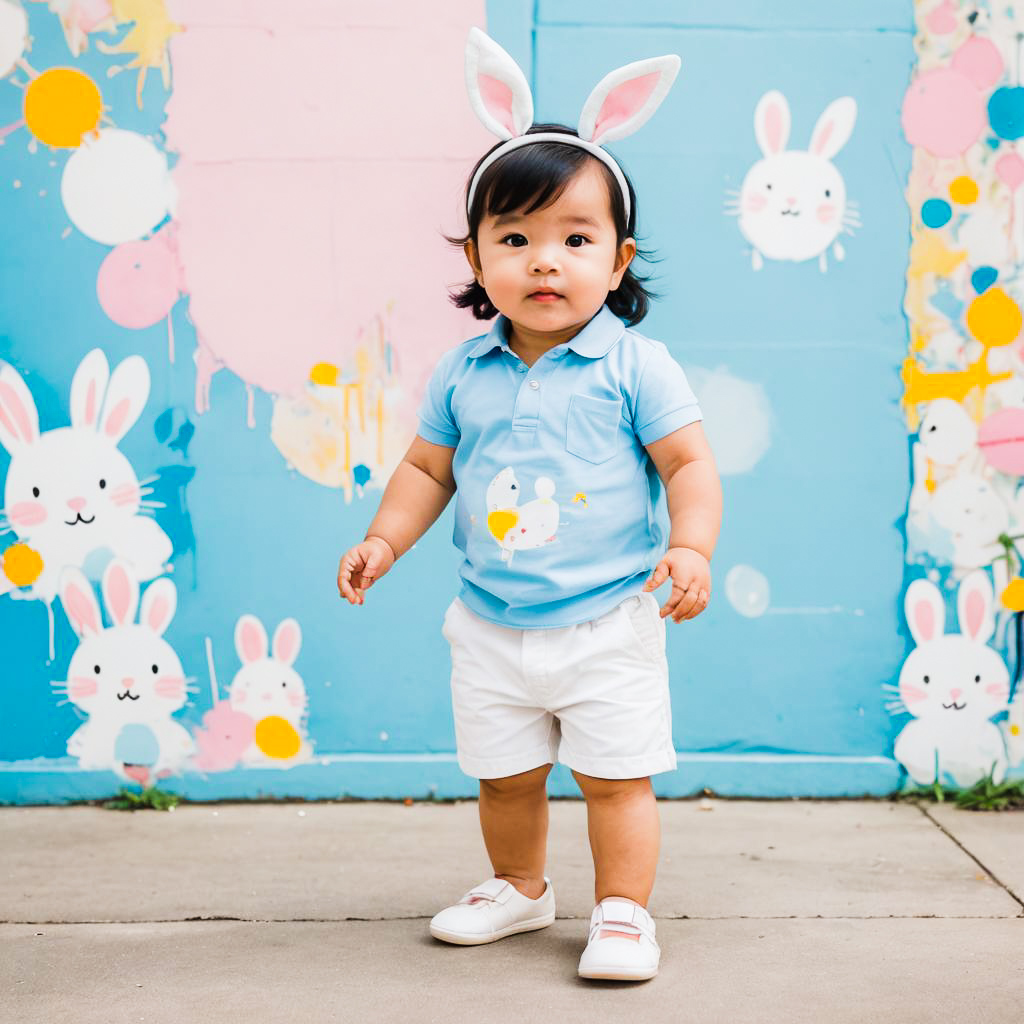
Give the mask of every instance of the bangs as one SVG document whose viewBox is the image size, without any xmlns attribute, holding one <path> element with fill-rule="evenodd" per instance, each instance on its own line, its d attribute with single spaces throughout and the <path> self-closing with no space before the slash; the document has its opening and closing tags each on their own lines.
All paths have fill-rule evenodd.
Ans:
<svg viewBox="0 0 1024 1024">
<path fill-rule="evenodd" d="M 499 159 L 487 169 L 479 182 L 473 205 L 480 208 L 471 211 L 471 220 L 477 224 L 486 215 L 497 216 L 521 210 L 528 215 L 555 202 L 591 158 L 584 150 L 556 143 L 538 143 L 531 146 L 523 146 Z"/>
</svg>

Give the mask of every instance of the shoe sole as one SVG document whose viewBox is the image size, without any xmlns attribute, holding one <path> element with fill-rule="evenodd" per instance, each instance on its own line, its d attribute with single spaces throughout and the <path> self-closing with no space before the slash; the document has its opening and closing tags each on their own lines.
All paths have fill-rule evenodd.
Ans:
<svg viewBox="0 0 1024 1024">
<path fill-rule="evenodd" d="M 431 925 L 429 929 L 432 936 L 445 942 L 461 945 L 473 945 L 490 943 L 513 934 L 540 929 L 550 926 L 555 921 L 555 914 L 551 913 L 537 918 L 507 926 L 499 931 L 488 936 L 480 936 L 471 934 L 446 931 Z"/>
<path fill-rule="evenodd" d="M 610 980 L 633 981 L 648 980 L 656 976 L 659 968 L 607 968 L 579 969 L 578 973 L 580 977 L 593 980 Z"/>
</svg>

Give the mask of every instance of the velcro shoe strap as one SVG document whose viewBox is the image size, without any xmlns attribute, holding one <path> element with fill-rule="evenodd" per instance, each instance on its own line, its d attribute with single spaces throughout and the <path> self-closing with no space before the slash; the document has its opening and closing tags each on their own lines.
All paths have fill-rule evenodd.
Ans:
<svg viewBox="0 0 1024 1024">
<path fill-rule="evenodd" d="M 480 884 L 466 894 L 460 902 L 473 902 L 480 899 L 485 899 L 503 905 L 511 899 L 515 887 L 503 879 L 493 878 Z"/>
<path fill-rule="evenodd" d="M 596 906 L 592 915 L 592 929 L 598 926 L 628 927 L 653 938 L 655 929 L 653 920 L 645 908 L 628 901 L 611 898 L 607 898 Z"/>
</svg>

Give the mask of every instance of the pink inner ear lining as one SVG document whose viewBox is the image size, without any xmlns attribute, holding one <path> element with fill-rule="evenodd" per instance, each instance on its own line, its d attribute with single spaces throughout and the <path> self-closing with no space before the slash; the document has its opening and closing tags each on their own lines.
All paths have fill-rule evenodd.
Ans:
<svg viewBox="0 0 1024 1024">
<path fill-rule="evenodd" d="M 777 103 L 770 103 L 765 113 L 765 133 L 769 150 L 773 153 L 779 152 L 782 147 L 783 118 L 781 110 Z"/>
<path fill-rule="evenodd" d="M 96 384 L 95 380 L 90 380 L 89 383 L 87 393 L 85 415 L 85 421 L 86 425 L 93 425 L 96 415 Z"/>
<path fill-rule="evenodd" d="M 156 629 L 163 623 L 169 605 L 167 599 L 162 596 L 158 596 L 153 601 L 149 609 L 147 620 L 151 628 Z"/>
<path fill-rule="evenodd" d="M 613 88 L 604 100 L 596 119 L 592 138 L 596 140 L 600 136 L 632 117 L 643 105 L 655 89 L 663 72 L 655 71 L 637 78 L 631 79 Z"/>
<path fill-rule="evenodd" d="M 252 623 L 247 623 L 242 626 L 241 640 L 244 657 L 246 661 L 253 661 L 262 658 L 265 653 L 259 629 Z"/>
<path fill-rule="evenodd" d="M 968 634 L 974 638 L 980 631 L 984 617 L 985 605 L 984 599 L 978 591 L 973 590 L 968 593 L 965 604 L 966 626 Z"/>
<path fill-rule="evenodd" d="M 108 590 L 112 616 L 119 623 L 123 624 L 127 619 L 130 597 L 130 588 L 128 579 L 123 569 L 115 568 L 110 573 L 108 580 Z"/>
<path fill-rule="evenodd" d="M 512 116 L 513 92 L 508 85 L 493 77 L 479 72 L 478 81 L 481 95 L 488 110 L 510 133 L 515 134 L 515 129 Z"/>
<path fill-rule="evenodd" d="M 825 124 L 820 133 L 815 139 L 812 148 L 814 153 L 820 154 L 826 146 L 828 140 L 832 133 L 834 126 L 834 121 L 830 119 Z"/>
<path fill-rule="evenodd" d="M 107 417 L 104 429 L 108 436 L 113 436 L 117 434 L 129 411 L 130 407 L 130 401 L 126 398 L 117 403 L 117 404 Z"/>
<path fill-rule="evenodd" d="M 10 426 L 7 416 L 3 417 L 5 424 L 12 434 L 19 437 L 23 442 L 30 442 L 34 435 L 27 412 L 17 392 L 7 383 L 0 381 L 0 399 L 4 404 L 14 421 L 14 427 Z"/>
<path fill-rule="evenodd" d="M 74 622 L 78 624 L 80 631 L 84 631 L 87 627 L 91 632 L 99 632 L 99 624 L 96 620 L 96 606 L 73 584 L 68 587 L 64 596 L 65 606 Z"/>
<path fill-rule="evenodd" d="M 930 604 L 925 601 L 919 601 L 914 608 L 914 616 L 918 631 L 924 640 L 932 640 L 935 623 L 934 613 Z"/>
<path fill-rule="evenodd" d="M 297 643 L 297 633 L 294 627 L 290 626 L 286 626 L 281 629 L 276 638 L 275 647 L 275 656 L 280 660 L 291 663 L 295 655 Z"/>
</svg>

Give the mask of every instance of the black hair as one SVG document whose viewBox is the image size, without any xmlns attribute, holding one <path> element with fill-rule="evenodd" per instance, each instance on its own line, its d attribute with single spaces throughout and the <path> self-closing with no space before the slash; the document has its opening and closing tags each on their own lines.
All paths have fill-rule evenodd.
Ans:
<svg viewBox="0 0 1024 1024">
<path fill-rule="evenodd" d="M 556 201 L 571 181 L 591 162 L 600 167 L 607 185 L 618 248 L 627 237 L 636 238 L 637 202 L 632 184 L 623 169 L 629 194 L 630 212 L 627 219 L 622 192 L 614 175 L 606 165 L 581 147 L 554 142 L 539 142 L 522 146 L 502 156 L 486 169 L 479 180 L 468 215 L 468 233 L 462 237 L 444 236 L 448 242 L 462 249 L 470 239 L 476 245 L 480 222 L 485 215 L 499 215 L 521 210 L 529 214 Z M 608 293 L 606 303 L 611 311 L 630 326 L 635 326 L 646 316 L 651 300 L 662 297 L 645 286 L 649 279 L 636 275 L 631 262 L 616 289 Z M 476 319 L 489 320 L 499 313 L 476 278 L 449 297 L 458 308 L 471 307 Z M 555 132 L 578 136 L 573 129 L 561 124 L 535 124 L 526 133 Z M 468 201 L 469 184 L 481 163 L 502 143 L 498 143 L 476 163 L 465 188 Z M 637 256 L 652 263 L 652 253 L 637 247 Z"/>
</svg>

